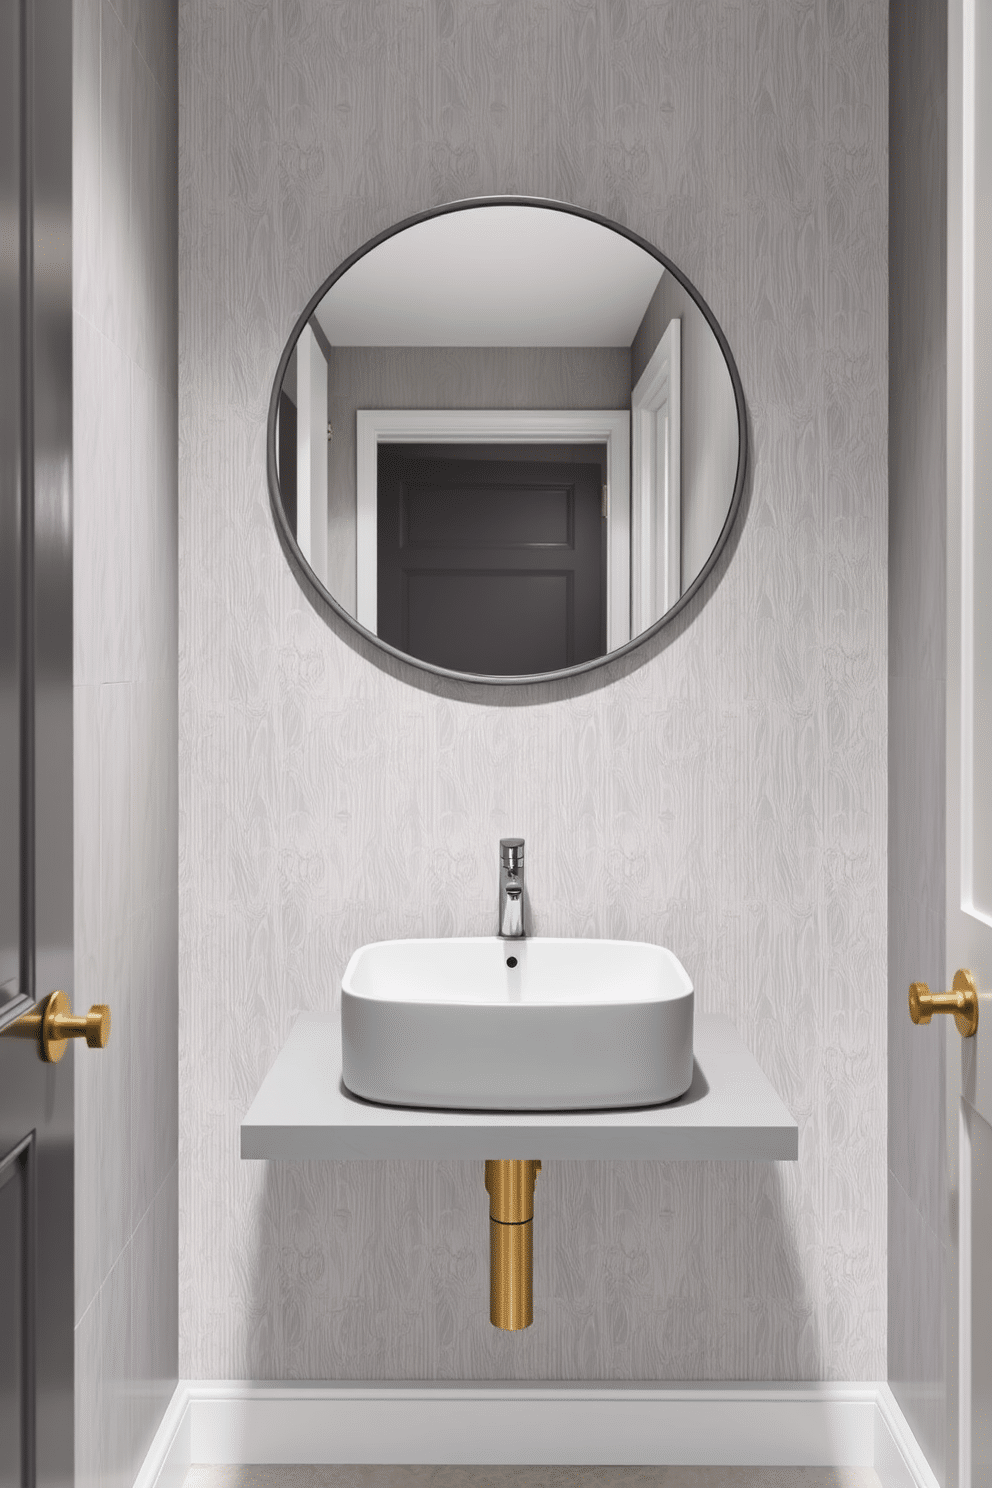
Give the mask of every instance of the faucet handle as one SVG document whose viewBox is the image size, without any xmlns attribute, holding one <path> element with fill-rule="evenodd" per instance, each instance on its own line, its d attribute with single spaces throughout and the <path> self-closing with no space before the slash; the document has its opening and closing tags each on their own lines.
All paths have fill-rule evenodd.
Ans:
<svg viewBox="0 0 992 1488">
<path fill-rule="evenodd" d="M 500 839 L 500 851 L 502 864 L 510 872 L 517 873 L 523 867 L 524 853 L 524 839 L 517 837 Z"/>
</svg>

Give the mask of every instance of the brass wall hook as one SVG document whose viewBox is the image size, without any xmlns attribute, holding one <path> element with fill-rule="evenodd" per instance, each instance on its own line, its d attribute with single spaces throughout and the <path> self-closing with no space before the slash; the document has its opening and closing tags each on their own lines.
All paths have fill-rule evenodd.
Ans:
<svg viewBox="0 0 992 1488">
<path fill-rule="evenodd" d="M 961 1037 L 970 1038 L 977 1032 L 979 1018 L 979 1003 L 977 986 L 971 971 L 961 968 L 955 974 L 951 992 L 932 993 L 926 983 L 914 982 L 909 989 L 909 1011 L 912 1022 L 918 1025 L 929 1024 L 934 1013 L 952 1013 Z"/>
<path fill-rule="evenodd" d="M 540 1161 L 522 1160 L 487 1160 L 485 1164 L 485 1187 L 490 1196 L 490 1319 L 495 1327 L 511 1332 L 525 1328 L 533 1323 L 533 1202 L 537 1174 L 541 1169 Z"/>
</svg>

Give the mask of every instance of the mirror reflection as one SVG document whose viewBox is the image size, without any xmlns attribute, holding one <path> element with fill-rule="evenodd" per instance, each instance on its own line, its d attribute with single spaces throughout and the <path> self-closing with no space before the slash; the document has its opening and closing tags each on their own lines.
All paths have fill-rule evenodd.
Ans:
<svg viewBox="0 0 992 1488">
<path fill-rule="evenodd" d="M 594 663 L 651 628 L 680 602 L 710 563 L 727 531 L 742 481 L 740 388 L 700 301 L 658 256 L 601 220 L 548 204 L 492 200 L 444 211 L 405 226 L 356 257 L 332 282 L 299 329 L 274 398 L 270 433 L 282 515 L 304 561 L 345 615 L 416 662 L 454 672 L 498 678 L 540 675 Z"/>
</svg>

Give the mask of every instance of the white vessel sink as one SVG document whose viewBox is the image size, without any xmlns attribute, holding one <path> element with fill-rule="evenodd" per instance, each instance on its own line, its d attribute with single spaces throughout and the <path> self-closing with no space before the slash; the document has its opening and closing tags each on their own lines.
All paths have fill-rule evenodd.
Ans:
<svg viewBox="0 0 992 1488">
<path fill-rule="evenodd" d="M 693 1076 L 693 988 L 687 973 L 671 951 L 646 943 L 603 940 L 537 938 L 507 941 L 494 937 L 386 941 L 363 946 L 352 956 L 343 978 L 341 1008 L 343 1080 L 348 1091 L 367 1100 L 394 1105 L 492 1111 L 569 1111 L 652 1105 L 672 1100 L 687 1091 Z"/>
</svg>

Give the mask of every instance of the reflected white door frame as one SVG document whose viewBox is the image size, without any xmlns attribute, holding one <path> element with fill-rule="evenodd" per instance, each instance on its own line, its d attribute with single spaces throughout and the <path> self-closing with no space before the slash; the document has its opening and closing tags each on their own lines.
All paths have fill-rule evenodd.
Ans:
<svg viewBox="0 0 992 1488">
<path fill-rule="evenodd" d="M 356 433 L 357 530 L 356 539 L 356 619 L 374 634 L 377 626 L 377 491 L 378 449 L 379 443 L 508 443 L 605 444 L 607 467 L 607 648 L 610 652 L 631 639 L 630 583 L 630 414 L 625 410 L 358 410 Z"/>
<path fill-rule="evenodd" d="M 302 330 L 296 349 L 297 459 L 297 541 L 304 557 L 321 581 L 327 583 L 328 515 L 327 420 L 327 363 L 323 350 L 308 324 Z"/>
<path fill-rule="evenodd" d="M 672 318 L 632 392 L 632 507 L 631 518 L 632 630 L 635 635 L 651 626 L 680 598 L 681 589 L 681 319 Z"/>
</svg>

